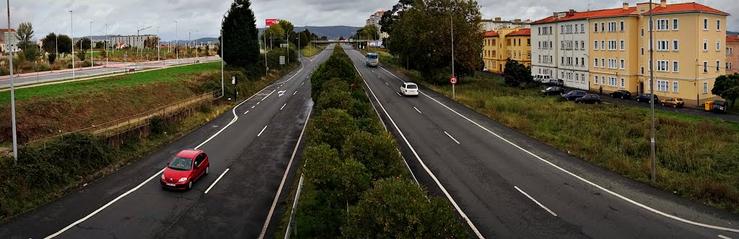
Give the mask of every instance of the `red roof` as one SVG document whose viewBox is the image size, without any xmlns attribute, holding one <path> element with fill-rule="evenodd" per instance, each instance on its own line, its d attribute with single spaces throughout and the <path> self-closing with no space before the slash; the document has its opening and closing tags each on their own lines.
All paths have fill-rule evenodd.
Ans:
<svg viewBox="0 0 739 239">
<path fill-rule="evenodd" d="M 739 42 L 739 35 L 727 35 L 726 40 L 726 42 Z"/>
<path fill-rule="evenodd" d="M 499 34 L 497 32 L 493 31 L 488 31 L 484 33 L 484 37 L 497 37 Z"/>
<path fill-rule="evenodd" d="M 529 28 L 523 28 L 512 32 L 505 36 L 530 36 L 531 34 L 531 29 Z"/>
<path fill-rule="evenodd" d="M 721 11 L 695 2 L 687 3 L 670 4 L 665 7 L 658 5 L 652 10 L 655 14 L 661 14 L 682 13 L 702 13 L 715 14 L 719 15 L 728 16 L 729 14 Z M 649 14 L 649 12 L 645 12 L 644 14 Z"/>
<path fill-rule="evenodd" d="M 596 10 L 583 12 L 579 12 L 572 10 L 567 12 L 563 12 L 564 16 L 563 17 L 551 16 L 534 22 L 533 24 L 541 24 L 567 21 L 614 17 L 631 16 L 638 16 L 637 8 L 634 5 L 625 9 L 623 7 L 619 8 Z M 662 7 L 657 3 L 655 8 L 652 10 L 654 14 L 692 13 L 704 13 L 728 16 L 729 14 L 701 4 L 692 2 L 694 3 L 687 3 L 669 4 L 665 7 Z M 649 14 L 648 11 L 643 14 Z"/>
</svg>

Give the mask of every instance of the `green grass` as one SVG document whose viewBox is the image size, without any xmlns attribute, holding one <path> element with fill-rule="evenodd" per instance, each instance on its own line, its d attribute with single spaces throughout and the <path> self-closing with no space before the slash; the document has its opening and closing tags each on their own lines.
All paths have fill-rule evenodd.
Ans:
<svg viewBox="0 0 739 239">
<path fill-rule="evenodd" d="M 174 82 L 188 78 L 184 76 L 195 74 L 220 70 L 220 62 L 207 63 L 170 68 L 164 69 L 102 78 L 91 80 L 50 85 L 19 89 L 15 91 L 17 101 L 38 97 L 40 98 L 49 97 L 62 97 L 70 95 L 86 93 L 93 91 L 102 91 L 110 89 L 153 83 L 168 82 Z M 10 92 L 0 92 L 0 104 L 5 104 L 10 102 L 9 96 Z"/>
<path fill-rule="evenodd" d="M 324 49 L 321 47 L 317 47 L 313 45 L 309 45 L 307 46 L 301 50 L 301 54 L 305 57 L 311 57 L 316 55 L 322 51 Z"/>
<path fill-rule="evenodd" d="M 456 87 L 457 101 L 506 125 L 582 159 L 649 185 L 649 145 L 650 111 L 641 107 L 612 104 L 606 105 L 577 105 L 571 102 L 561 102 L 555 97 L 540 96 L 536 89 L 519 89 L 505 86 L 501 78 L 470 77 Z M 655 186 L 669 192 L 739 214 L 739 124 L 714 118 L 689 115 L 658 110 L 656 114 L 657 122 L 657 138 L 658 178 Z M 427 85 L 436 91 L 451 97 L 451 87 Z"/>
</svg>

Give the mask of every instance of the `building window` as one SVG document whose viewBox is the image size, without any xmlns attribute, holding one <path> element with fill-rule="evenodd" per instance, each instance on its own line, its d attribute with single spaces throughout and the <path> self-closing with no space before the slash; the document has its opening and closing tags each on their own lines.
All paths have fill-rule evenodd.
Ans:
<svg viewBox="0 0 739 239">
<path fill-rule="evenodd" d="M 620 50 L 625 50 L 625 42 L 624 40 L 620 40 Z"/>
<path fill-rule="evenodd" d="M 658 80 L 656 81 L 657 85 L 657 91 L 664 92 L 668 92 L 669 90 L 669 85 L 668 81 L 662 80 Z"/>
<path fill-rule="evenodd" d="M 704 38 L 703 46 L 703 50 L 704 52 L 708 51 L 708 40 L 705 40 Z"/>
<path fill-rule="evenodd" d="M 625 81 L 622 77 L 621 80 L 621 85 L 620 83 L 622 89 L 623 88 L 625 87 Z"/>
<path fill-rule="evenodd" d="M 677 61 L 673 61 L 673 72 L 679 72 L 679 62 Z"/>
<path fill-rule="evenodd" d="M 679 51 L 679 41 L 677 40 L 673 40 L 673 45 L 672 47 L 673 51 Z"/>
<path fill-rule="evenodd" d="M 599 48 L 599 43 L 596 39 L 596 41 L 594 41 L 594 50 L 598 50 Z"/>
<path fill-rule="evenodd" d="M 601 41 L 601 46 L 604 51 L 606 49 L 606 45 L 604 40 Z"/>
<path fill-rule="evenodd" d="M 656 30 L 661 31 L 669 30 L 669 20 L 667 19 L 658 19 L 656 23 Z"/>
<path fill-rule="evenodd" d="M 717 72 L 720 71 L 720 61 L 716 61 L 716 70 Z"/>
<path fill-rule="evenodd" d="M 678 93 L 679 89 L 679 82 L 677 81 L 673 81 L 673 91 L 674 93 Z"/>
<path fill-rule="evenodd" d="M 708 92 L 708 84 L 709 83 L 705 82 L 703 84 L 703 94 L 707 94 Z"/>
<path fill-rule="evenodd" d="M 620 31 L 623 32 L 625 28 L 625 26 L 624 21 L 620 21 Z"/>
<path fill-rule="evenodd" d="M 605 32 L 605 23 L 601 23 L 601 32 Z"/>
<path fill-rule="evenodd" d="M 598 58 L 594 59 L 594 67 L 599 67 L 598 63 L 598 59 L 596 59 Z"/>
<path fill-rule="evenodd" d="M 624 59 L 620 59 L 620 69 L 624 69 L 625 67 L 625 61 Z"/>
<path fill-rule="evenodd" d="M 677 19 L 673 19 L 672 29 L 675 30 L 679 30 L 679 20 Z"/>
<path fill-rule="evenodd" d="M 704 18 L 703 25 L 703 30 L 708 30 L 708 19 L 706 18 Z"/>
<path fill-rule="evenodd" d="M 656 61 L 657 67 L 656 69 L 657 71 L 666 72 L 669 70 L 669 62 L 667 61 L 661 60 Z"/>
<path fill-rule="evenodd" d="M 597 34 L 598 30 L 598 23 L 594 23 L 594 32 L 596 32 Z"/>
<path fill-rule="evenodd" d="M 644 48 L 641 48 L 641 55 L 644 55 Z"/>
<path fill-rule="evenodd" d="M 641 28 L 641 34 L 640 34 L 642 38 L 644 35 L 644 28 Z"/>
<path fill-rule="evenodd" d="M 721 47 L 721 42 L 720 40 L 716 42 L 716 51 L 720 51 Z"/>
<path fill-rule="evenodd" d="M 708 72 L 708 63 L 709 62 L 705 61 L 703 63 L 703 72 L 706 73 Z"/>
<path fill-rule="evenodd" d="M 717 31 L 720 31 L 721 27 L 721 23 L 720 20 L 716 20 Z"/>
<path fill-rule="evenodd" d="M 581 33 L 585 33 L 585 29 L 584 24 L 580 24 Z"/>
<path fill-rule="evenodd" d="M 594 76 L 595 85 L 596 83 L 597 85 L 599 81 L 599 77 L 598 76 Z"/>
<path fill-rule="evenodd" d="M 668 41 L 664 40 L 658 40 L 657 43 L 657 51 L 668 51 L 669 49 L 669 45 Z"/>
</svg>

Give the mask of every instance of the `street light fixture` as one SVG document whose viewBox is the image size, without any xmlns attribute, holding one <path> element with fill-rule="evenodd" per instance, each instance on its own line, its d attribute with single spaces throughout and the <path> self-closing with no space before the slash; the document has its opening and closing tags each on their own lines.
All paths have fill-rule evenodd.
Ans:
<svg viewBox="0 0 739 239">
<path fill-rule="evenodd" d="M 11 113 L 12 133 L 13 146 L 12 144 L 14 161 L 17 165 L 18 157 L 17 141 L 16 122 L 15 99 L 13 72 L 13 58 L 12 60 L 13 51 L 11 48 L 11 40 L 6 39 L 7 47 L 9 55 L 8 54 L 9 64 L 9 74 L 11 94 Z M 9 0 L 6 0 L 7 6 L 8 28 L 10 31 L 10 9 Z M 12 35 L 9 30 L 9 34 L 7 35 Z"/>
</svg>

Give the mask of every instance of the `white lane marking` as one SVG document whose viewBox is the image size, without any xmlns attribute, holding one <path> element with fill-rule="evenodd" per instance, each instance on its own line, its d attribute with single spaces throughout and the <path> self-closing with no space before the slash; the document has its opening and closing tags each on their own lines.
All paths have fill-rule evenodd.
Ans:
<svg viewBox="0 0 739 239">
<path fill-rule="evenodd" d="M 446 189 L 423 161 L 397 125 L 384 107 L 368 84 L 363 77 L 363 81 L 367 87 L 373 97 L 392 124 L 418 161 L 423 168 L 441 190 L 453 206 L 455 209 L 466 222 L 473 231 L 478 238 L 485 238 L 469 218 L 462 210 Z"/>
<path fill-rule="evenodd" d="M 230 169 L 231 168 L 227 168 L 212 184 L 208 187 L 204 193 L 205 194 L 207 194 L 219 181 Z"/>
<path fill-rule="evenodd" d="M 296 155 L 301 141 L 312 112 L 312 108 L 309 109 L 307 117 L 304 123 L 303 128 L 294 148 L 293 152 L 289 161 L 286 169 L 279 186 L 276 194 L 274 198 L 267 217 L 258 238 L 263 239 L 265 235 L 275 209 L 281 193 L 285 184 L 289 172 L 292 164 Z"/>
<path fill-rule="evenodd" d="M 282 109 L 286 106 L 286 102 L 285 104 L 282 104 L 284 105 L 280 107 L 280 111 L 284 110 Z"/>
<path fill-rule="evenodd" d="M 451 135 L 446 131 L 443 131 L 444 133 L 445 134 L 456 143 L 459 145 L 460 145 L 460 142 L 457 140 Z"/>
<path fill-rule="evenodd" d="M 256 106 L 252 106 L 251 109 L 254 109 L 255 107 Z"/>
<path fill-rule="evenodd" d="M 294 96 L 295 95 L 299 92 L 296 90 L 292 95 Z"/>
<path fill-rule="evenodd" d="M 725 227 L 702 223 L 686 219 L 663 212 L 643 204 L 605 188 L 565 169 L 531 152 L 506 139 L 465 116 L 452 109 L 434 98 L 422 92 L 420 93 L 427 97 L 459 116 L 487 132 L 502 140 L 520 150 L 566 174 L 567 174 L 585 183 L 601 190 L 613 196 L 646 210 L 661 216 L 677 221 L 696 226 L 718 230 L 739 233 L 739 229 Z M 398 79 L 399 81 L 404 81 L 397 76 L 383 68 L 382 69 L 386 72 Z"/>
<path fill-rule="evenodd" d="M 301 82 L 300 86 L 303 86 L 305 82 L 303 82 L 305 81 Z"/>
<path fill-rule="evenodd" d="M 261 135 L 266 129 L 268 125 L 265 125 L 263 129 L 258 133 L 257 137 L 260 137 Z"/>
<path fill-rule="evenodd" d="M 284 90 L 280 90 L 282 91 L 278 91 L 278 97 L 279 97 L 283 96 L 286 91 Z"/>
<path fill-rule="evenodd" d="M 402 96 L 399 92 L 395 92 L 398 96 Z"/>
<path fill-rule="evenodd" d="M 262 102 L 260 101 L 255 104 L 258 105 Z"/>
<path fill-rule="evenodd" d="M 272 91 L 260 100 L 260 102 L 263 101 L 274 93 L 276 90 L 272 90 Z"/>
<path fill-rule="evenodd" d="M 731 239 L 733 238 L 722 235 L 719 234 L 718 237 L 724 239 Z"/>
<path fill-rule="evenodd" d="M 152 180 L 156 177 L 163 173 L 164 169 L 162 169 L 152 176 L 133 188 L 117 197 L 91 213 L 69 225 L 54 233 L 44 238 L 47 239 L 53 238 L 75 226 L 85 221 L 124 197 L 137 190 L 145 184 Z M 234 117 L 228 124 L 193 149 L 198 149 L 221 133 L 231 125 L 237 121 L 238 117 L 236 111 L 240 106 L 248 101 L 261 92 L 265 90 L 269 85 L 238 104 L 232 109 L 232 113 Z"/>
<path fill-rule="evenodd" d="M 63 228 L 59 231 L 44 238 L 48 239 L 55 237 L 59 235 L 65 231 L 83 222 L 111 205 L 124 197 L 137 190 L 144 185 L 153 179 L 160 176 L 161 173 L 163 173 L 164 169 L 162 169 L 135 187 L 131 189 L 120 195 L 111 201 L 84 217 L 67 226 Z"/>
<path fill-rule="evenodd" d="M 415 112 L 416 110 L 419 114 L 423 114 L 422 113 L 418 108 L 414 106 L 413 108 L 415 109 Z"/>
<path fill-rule="evenodd" d="M 245 115 L 249 113 L 250 111 L 248 109 L 247 111 L 242 114 Z"/>
<path fill-rule="evenodd" d="M 514 186 L 514 188 L 527 197 L 534 202 L 539 206 L 544 209 L 552 215 L 556 217 L 558 215 L 551 210 L 542 204 L 525 192 L 518 187 L 516 186 Z"/>
<path fill-rule="evenodd" d="M 279 82 L 275 84 L 283 84 L 290 81 L 301 72 L 304 68 L 304 64 L 301 64 L 300 67 L 300 69 L 293 75 L 285 81 Z"/>
</svg>

